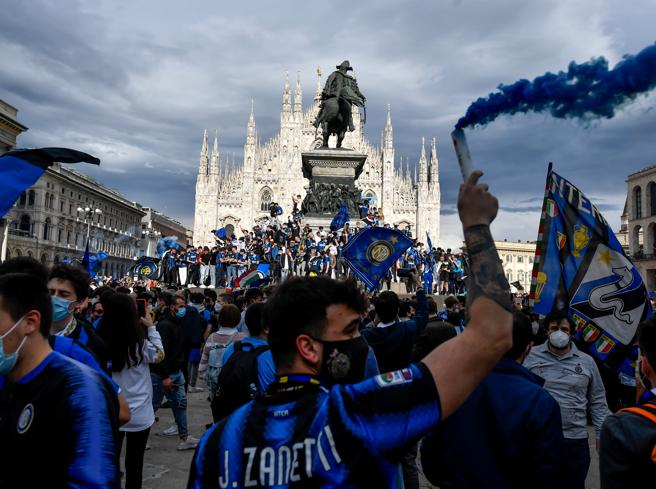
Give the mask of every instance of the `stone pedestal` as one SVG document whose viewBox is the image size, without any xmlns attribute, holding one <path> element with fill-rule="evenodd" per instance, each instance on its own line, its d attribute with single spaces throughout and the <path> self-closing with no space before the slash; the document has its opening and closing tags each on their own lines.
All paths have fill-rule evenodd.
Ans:
<svg viewBox="0 0 656 489">
<path fill-rule="evenodd" d="M 308 152 L 302 153 L 303 176 L 311 181 L 305 198 L 302 207 L 306 220 L 320 217 L 321 221 L 328 219 L 328 225 L 343 203 L 346 202 L 349 209 L 349 213 L 352 218 L 358 215 L 358 204 L 360 200 L 360 192 L 355 186 L 355 181 L 362 171 L 367 156 L 350 149 L 341 149 L 321 148 Z"/>
</svg>

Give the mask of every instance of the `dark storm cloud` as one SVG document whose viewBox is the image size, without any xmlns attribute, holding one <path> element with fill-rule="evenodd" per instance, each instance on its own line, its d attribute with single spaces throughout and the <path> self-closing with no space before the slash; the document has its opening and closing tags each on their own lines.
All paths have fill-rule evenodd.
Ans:
<svg viewBox="0 0 656 489">
<path fill-rule="evenodd" d="M 431 2 L 368 1 L 364 2 L 245 2 L 236 5 L 213 2 L 87 2 L 68 0 L 58 2 L 9 0 L 0 19 L 0 97 L 20 109 L 20 120 L 31 128 L 18 142 L 23 146 L 68 145 L 97 154 L 103 161 L 101 168 L 89 170 L 95 178 L 143 204 L 152 206 L 193 225 L 193 195 L 202 130 L 218 128 L 222 158 L 241 158 L 250 101 L 254 97 L 258 132 L 263 142 L 277 132 L 284 74 L 288 70 L 293 91 L 297 69 L 301 72 L 306 109 L 316 89 L 316 65 L 321 65 L 325 77 L 341 60 L 349 58 L 368 101 L 367 137 L 376 144 L 384 124 L 387 104 L 391 103 L 397 160 L 408 156 L 413 166 L 419 156 L 421 137 L 437 136 L 440 161 L 444 223 L 442 238 L 456 242 L 459 232 L 455 215 L 455 200 L 460 180 L 449 138 L 450 129 L 472 101 L 492 91 L 496 85 L 563 69 L 570 60 L 583 61 L 602 54 L 612 62 L 653 42 L 645 17 L 649 1 L 627 8 L 618 2 L 548 0 L 539 4 L 515 0 Z M 502 117 L 489 126 L 467 132 L 473 156 L 503 206 L 497 229 L 510 239 L 534 239 L 548 162 L 590 196 L 597 197 L 608 221 L 617 225 L 624 200 L 626 175 L 653 163 L 653 130 L 656 120 L 653 95 L 630 105 L 613 120 L 587 126 L 540 115 Z"/>
</svg>

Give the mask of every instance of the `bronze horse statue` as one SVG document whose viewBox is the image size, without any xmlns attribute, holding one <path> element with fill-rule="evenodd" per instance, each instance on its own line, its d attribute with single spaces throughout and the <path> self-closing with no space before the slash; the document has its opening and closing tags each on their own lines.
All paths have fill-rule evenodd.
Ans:
<svg viewBox="0 0 656 489">
<path fill-rule="evenodd" d="M 328 78 L 322 94 L 322 105 L 314 124 L 317 129 L 321 126 L 323 138 L 322 147 L 327 148 L 330 135 L 335 134 L 337 138 L 337 148 L 341 148 L 346 132 L 355 130 L 352 117 L 352 104 L 363 107 L 366 100 L 359 90 L 356 79 L 346 73 L 352 69 L 348 60 L 337 66 L 338 70 L 332 73 Z"/>
</svg>

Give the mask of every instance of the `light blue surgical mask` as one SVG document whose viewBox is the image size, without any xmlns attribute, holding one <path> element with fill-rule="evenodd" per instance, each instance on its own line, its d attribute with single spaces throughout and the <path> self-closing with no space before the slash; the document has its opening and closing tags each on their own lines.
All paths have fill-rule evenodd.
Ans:
<svg viewBox="0 0 656 489">
<path fill-rule="evenodd" d="M 72 313 L 69 310 L 69 308 L 72 302 L 73 302 L 57 296 L 51 296 L 51 298 L 53 309 L 53 322 L 56 323 L 64 319 Z"/>
<path fill-rule="evenodd" d="M 181 309 L 177 309 L 176 314 L 176 316 L 177 318 L 181 318 L 185 317 L 186 313 L 186 308 L 179 308 Z"/>
<path fill-rule="evenodd" d="M 22 321 L 24 317 L 23 315 L 5 334 L 0 336 L 0 376 L 5 376 L 11 372 L 15 366 L 18 357 L 18 353 L 27 339 L 27 336 L 25 336 L 14 353 L 8 354 L 4 353 L 4 338 L 12 332 Z"/>
</svg>

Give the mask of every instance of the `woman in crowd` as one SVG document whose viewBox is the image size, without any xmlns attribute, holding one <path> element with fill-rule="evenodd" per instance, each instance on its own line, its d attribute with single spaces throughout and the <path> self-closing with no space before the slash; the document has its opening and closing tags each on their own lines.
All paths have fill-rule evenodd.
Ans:
<svg viewBox="0 0 656 489">
<path fill-rule="evenodd" d="M 152 402 L 153 395 L 149 364 L 161 362 L 165 356 L 160 336 L 149 317 L 139 318 L 135 301 L 131 296 L 124 294 L 113 294 L 106 300 L 103 320 L 100 326 L 100 334 L 107 343 L 111 353 L 111 364 L 112 378 L 120 387 L 129 405 L 131 412 L 131 418 L 129 422 L 120 427 L 120 436 L 118 445 L 119 457 L 124 437 L 126 441 L 125 469 L 126 475 L 125 489 L 140 489 L 142 485 L 142 473 L 144 454 L 150 429 L 155 420 Z"/>
</svg>

